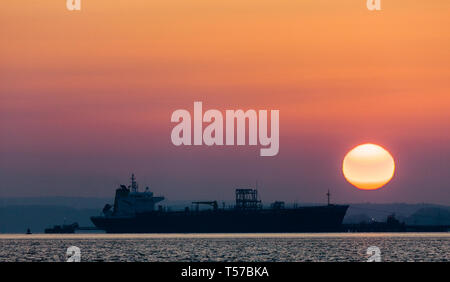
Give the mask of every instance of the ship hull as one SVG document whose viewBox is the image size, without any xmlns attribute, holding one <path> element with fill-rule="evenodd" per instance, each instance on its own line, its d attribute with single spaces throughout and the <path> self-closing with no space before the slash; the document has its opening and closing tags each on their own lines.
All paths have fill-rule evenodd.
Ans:
<svg viewBox="0 0 450 282">
<path fill-rule="evenodd" d="M 348 208 L 348 205 L 330 205 L 326 206 L 303 207 L 292 209 L 287 209 L 273 210 L 269 209 L 251 210 L 228 210 L 185 212 L 161 212 L 157 211 L 139 214 L 131 217 L 103 216 L 90 217 L 96 227 L 109 233 L 276 233 L 299 232 L 335 232 L 342 231 L 342 221 Z"/>
</svg>

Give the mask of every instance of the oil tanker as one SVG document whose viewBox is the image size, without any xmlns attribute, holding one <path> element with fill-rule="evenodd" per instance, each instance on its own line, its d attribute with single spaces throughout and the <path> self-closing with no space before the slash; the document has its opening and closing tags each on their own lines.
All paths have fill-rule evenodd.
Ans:
<svg viewBox="0 0 450 282">
<path fill-rule="evenodd" d="M 342 222 L 349 206 L 330 204 L 328 192 L 328 204 L 320 206 L 309 206 L 286 208 L 284 202 L 278 201 L 273 203 L 265 209 L 258 197 L 257 189 L 235 189 L 236 198 L 234 207 L 226 208 L 224 203 L 220 208 L 217 201 L 201 201 L 192 203 L 193 207 L 185 207 L 184 210 L 174 211 L 159 205 L 155 208 L 156 204 L 164 200 L 164 197 L 154 196 L 147 186 L 144 192 L 139 192 L 134 173 L 131 178 L 131 186 L 120 185 L 116 192 L 113 206 L 107 203 L 103 209 L 103 214 L 99 216 L 92 216 L 91 220 L 96 227 L 109 233 L 276 233 L 299 232 L 335 232 L 342 231 Z M 201 209 L 199 205 L 208 205 L 210 209 Z"/>
</svg>

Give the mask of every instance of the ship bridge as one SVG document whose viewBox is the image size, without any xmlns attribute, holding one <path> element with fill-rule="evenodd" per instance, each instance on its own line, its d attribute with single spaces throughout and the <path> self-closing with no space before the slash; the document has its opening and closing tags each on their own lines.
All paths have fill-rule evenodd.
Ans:
<svg viewBox="0 0 450 282">
<path fill-rule="evenodd" d="M 155 204 L 159 202 L 164 200 L 164 197 L 155 197 L 152 191 L 151 193 L 148 186 L 145 191 L 139 192 L 138 184 L 134 174 L 132 174 L 131 179 L 131 184 L 127 188 L 125 185 L 121 185 L 116 191 L 114 203 L 114 208 L 111 215 L 118 216 L 131 216 L 135 215 L 139 213 L 143 213 L 150 212 L 155 210 Z M 108 210 L 105 205 L 104 213 L 107 214 Z"/>
</svg>

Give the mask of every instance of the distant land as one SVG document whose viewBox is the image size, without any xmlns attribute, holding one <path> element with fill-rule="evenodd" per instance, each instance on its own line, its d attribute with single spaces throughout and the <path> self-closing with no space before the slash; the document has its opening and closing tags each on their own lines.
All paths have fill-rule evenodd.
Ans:
<svg viewBox="0 0 450 282">
<path fill-rule="evenodd" d="M 80 226 L 93 226 L 89 218 L 93 215 L 99 215 L 102 209 L 106 203 L 113 203 L 113 198 L 91 198 L 69 197 L 43 197 L 39 198 L 0 198 L 0 233 L 25 233 L 27 228 L 30 228 L 33 233 L 43 233 L 45 228 L 58 224 L 78 222 Z M 421 203 L 417 204 L 396 203 L 386 204 L 364 203 L 351 204 L 343 223 L 354 223 L 367 222 L 373 220 L 380 221 L 384 221 L 388 215 L 394 213 L 399 220 L 404 221 L 408 224 L 427 225 L 450 225 L 450 206 Z M 181 210 L 190 205 L 191 201 L 166 201 L 161 204 L 172 207 L 173 210 Z M 315 203 L 298 203 L 299 206 L 306 205 L 318 205 Z M 225 201 L 226 207 L 233 205 L 233 201 Z"/>
</svg>

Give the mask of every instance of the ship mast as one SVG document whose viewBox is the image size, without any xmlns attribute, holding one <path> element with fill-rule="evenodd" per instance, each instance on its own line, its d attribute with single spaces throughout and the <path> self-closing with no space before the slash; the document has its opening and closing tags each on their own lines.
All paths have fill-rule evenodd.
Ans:
<svg viewBox="0 0 450 282">
<path fill-rule="evenodd" d="M 136 181 L 136 179 L 134 173 L 133 173 L 131 177 L 131 191 L 134 192 L 138 192 L 138 185 Z"/>
<path fill-rule="evenodd" d="M 328 191 L 326 195 L 327 195 L 327 204 L 330 205 L 330 194 L 331 196 L 329 189 L 328 190 Z"/>
</svg>

